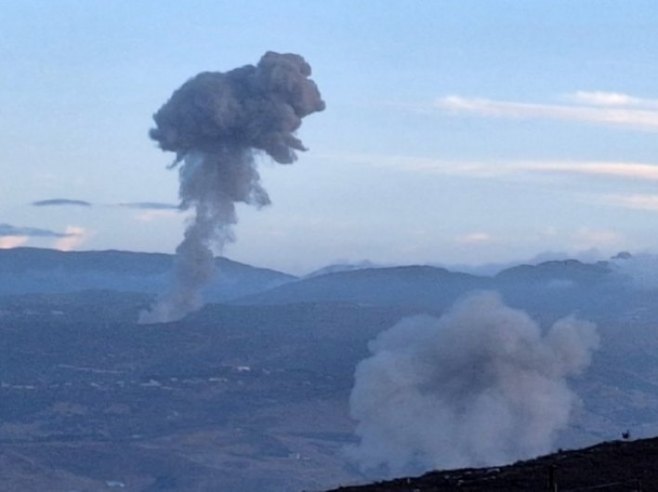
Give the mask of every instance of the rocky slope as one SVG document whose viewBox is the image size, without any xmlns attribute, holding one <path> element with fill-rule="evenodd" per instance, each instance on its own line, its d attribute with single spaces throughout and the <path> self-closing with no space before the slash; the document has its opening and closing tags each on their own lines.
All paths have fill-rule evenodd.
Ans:
<svg viewBox="0 0 658 492">
<path fill-rule="evenodd" d="M 563 492 L 590 491 L 658 491 L 658 438 L 631 441 L 616 441 L 604 443 L 584 449 L 556 453 L 531 460 L 518 462 L 507 466 L 430 472 L 417 478 L 405 478 L 368 485 L 336 488 L 333 492 L 439 492 L 458 491 L 462 492 L 489 491 L 559 491 Z"/>
</svg>

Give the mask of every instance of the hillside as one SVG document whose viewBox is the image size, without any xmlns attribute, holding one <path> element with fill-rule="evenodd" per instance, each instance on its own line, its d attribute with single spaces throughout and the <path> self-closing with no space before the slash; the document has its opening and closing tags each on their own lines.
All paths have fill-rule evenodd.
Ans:
<svg viewBox="0 0 658 492">
<path fill-rule="evenodd" d="M 558 490 L 563 492 L 590 491 L 658 491 L 658 438 L 633 441 L 613 441 L 578 450 L 563 451 L 531 460 L 523 461 L 506 466 L 475 469 L 463 469 L 431 472 L 415 478 L 404 478 L 367 485 L 335 488 L 332 492 L 442 492 L 529 491 Z"/>
<path fill-rule="evenodd" d="M 107 482 L 129 492 L 184 491 L 280 492 L 314 490 L 359 479 L 346 467 L 340 453 L 343 445 L 354 440 L 346 406 L 355 362 L 367 355 L 366 341 L 401 317 L 397 311 L 336 304 L 283 306 L 209 306 L 179 322 L 160 325 L 135 325 L 137 312 L 144 307 L 148 296 L 97 291 L 77 294 L 31 294 L 0 298 L 0 474 L 6 487 L 0 490 L 28 492 L 85 490 L 90 492 L 112 490 Z"/>
</svg>

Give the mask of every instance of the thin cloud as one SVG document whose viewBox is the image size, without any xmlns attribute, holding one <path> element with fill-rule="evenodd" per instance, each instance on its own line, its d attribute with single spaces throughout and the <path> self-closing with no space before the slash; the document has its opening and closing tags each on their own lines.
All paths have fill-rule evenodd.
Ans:
<svg viewBox="0 0 658 492">
<path fill-rule="evenodd" d="M 62 198 L 57 198 L 53 199 L 49 199 L 37 201 L 32 202 L 31 205 L 39 207 L 52 206 L 76 206 L 89 207 L 93 205 L 91 203 L 83 200 L 72 199 Z"/>
<path fill-rule="evenodd" d="M 578 162 L 562 161 L 553 162 L 547 161 L 543 161 L 518 164 L 518 169 L 527 172 L 540 172 L 562 174 L 578 174 L 596 176 L 604 176 L 624 178 L 636 180 L 658 181 L 658 165 L 645 163 L 627 162 L 610 162 L 582 161 Z"/>
<path fill-rule="evenodd" d="M 658 108 L 658 100 L 654 99 L 645 99 L 632 96 L 627 94 L 616 92 L 594 91 L 579 91 L 565 96 L 565 100 L 579 104 L 598 106 L 621 107 L 635 107 Z"/>
<path fill-rule="evenodd" d="M 112 207 L 118 207 L 130 209 L 145 210 L 179 210 L 179 205 L 159 202 L 150 202 L 128 202 L 106 205 Z M 35 201 L 30 204 L 33 206 L 39 207 L 56 206 L 72 206 L 91 207 L 95 205 L 90 202 L 82 200 L 63 198 L 53 198 L 55 199 L 50 199 Z"/>
<path fill-rule="evenodd" d="M 402 156 L 354 154 L 352 155 L 322 156 L 328 159 L 337 159 L 363 165 L 414 173 L 469 177 L 476 178 L 490 178 L 523 175 L 581 175 L 608 178 L 619 178 L 640 181 L 658 181 L 658 164 L 638 162 L 610 161 L 533 160 L 491 161 L 453 161 L 413 156 Z"/>
<path fill-rule="evenodd" d="M 0 224 L 0 237 L 30 237 L 53 238 L 64 238 L 72 236 L 71 232 L 58 232 L 46 229 L 27 227 L 14 226 L 9 224 Z"/>
<path fill-rule="evenodd" d="M 119 204 L 120 207 L 143 210 L 180 210 L 180 207 L 178 205 L 166 203 L 156 202 L 131 202 L 127 203 L 123 203 Z"/>
<path fill-rule="evenodd" d="M 468 161 L 454 161 L 444 160 L 427 157 L 396 155 L 358 154 L 328 154 L 317 156 L 321 159 L 348 162 L 353 164 L 398 171 L 425 174 L 434 174 L 475 177 L 490 177 L 501 174 L 507 174 L 498 162 Z"/>
<path fill-rule="evenodd" d="M 151 222 L 156 220 L 165 219 L 180 218 L 179 214 L 183 212 L 178 205 L 168 203 L 154 202 L 132 202 L 128 203 L 120 203 L 120 207 L 132 209 L 141 211 L 133 218 L 140 222 Z"/>
<path fill-rule="evenodd" d="M 458 237 L 457 240 L 458 243 L 466 245 L 474 245 L 490 243 L 493 239 L 491 235 L 485 232 L 472 232 Z"/>
<path fill-rule="evenodd" d="M 614 194 L 605 196 L 601 199 L 605 204 L 626 208 L 637 210 L 655 211 L 658 212 L 658 195 L 650 194 Z"/>
<path fill-rule="evenodd" d="M 181 211 L 177 208 L 175 209 L 147 209 L 134 216 L 135 220 L 142 222 L 151 222 L 155 220 L 164 219 L 179 219 Z"/>
<path fill-rule="evenodd" d="M 435 105 L 438 109 L 454 113 L 469 113 L 487 117 L 492 117 L 516 119 L 550 119 L 620 127 L 643 131 L 658 132 L 658 108 L 648 107 L 637 107 L 609 104 L 615 98 L 598 95 L 594 93 L 581 93 L 580 98 L 589 98 L 589 105 L 544 104 L 494 100 L 482 98 L 470 98 L 458 96 L 450 96 L 442 98 L 436 101 Z M 596 100 L 600 103 L 607 100 L 608 104 L 599 105 L 590 105 Z"/>
</svg>

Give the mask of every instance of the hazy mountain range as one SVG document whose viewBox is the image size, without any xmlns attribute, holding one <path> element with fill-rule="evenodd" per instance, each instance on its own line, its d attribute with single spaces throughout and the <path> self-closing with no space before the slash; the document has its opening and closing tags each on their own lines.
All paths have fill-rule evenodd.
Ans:
<svg viewBox="0 0 658 492">
<path fill-rule="evenodd" d="M 116 251 L 98 251 L 64 252 L 49 249 L 27 248 L 15 248 L 0 251 L 0 295 L 27 293 L 57 293 L 90 290 L 115 290 L 121 292 L 159 293 L 164 291 L 169 284 L 174 256 L 165 254 Z M 218 257 L 215 264 L 221 273 L 205 292 L 209 300 L 220 301 L 235 298 L 258 292 L 295 280 L 294 276 L 268 269 L 254 267 Z"/>
<path fill-rule="evenodd" d="M 61 252 L 28 248 L 0 250 L 0 473 L 13 490 L 106 490 L 113 486 L 132 491 L 179 490 L 289 491 L 317 490 L 384 477 L 360 472 L 343 452 L 346 444 L 357 443 L 348 405 L 356 365 L 369 355 L 368 342 L 406 316 L 418 313 L 443 314 L 455 301 L 471 291 L 495 290 L 509 306 L 524 310 L 543 327 L 571 314 L 595 323 L 602 342 L 589 368 L 570 383 L 581 400 L 566 430 L 558 434 L 555 447 L 581 446 L 617 437 L 627 429 L 636 437 L 658 434 L 658 288 L 648 281 L 638 282 L 620 260 L 592 263 L 569 260 L 508 268 L 493 276 L 478 276 L 428 266 L 344 268 L 301 278 L 218 258 L 219 275 L 206 294 L 210 305 L 178 322 L 161 325 L 137 325 L 137 316 L 167 285 L 171 255 L 119 252 Z"/>
<path fill-rule="evenodd" d="M 543 291 L 554 294 L 574 288 L 604 288 L 610 281 L 617 282 L 619 278 L 606 262 L 588 264 L 573 260 L 549 261 L 534 266 L 524 265 L 507 268 L 492 276 L 467 274 L 432 266 L 407 266 L 379 267 L 368 262 L 327 266 L 303 277 L 298 277 L 270 269 L 251 266 L 223 258 L 216 258 L 217 275 L 204 294 L 208 302 L 238 302 L 242 304 L 280 304 L 300 302 L 351 302 L 365 304 L 403 305 L 436 309 L 467 291 L 478 289 L 498 289 L 511 292 L 530 289 L 537 294 Z M 169 284 L 174 257 L 166 254 L 117 251 L 98 251 L 64 252 L 54 250 L 33 248 L 0 249 L 0 295 L 32 293 L 58 293 L 103 290 L 153 294 L 163 292 Z"/>
</svg>

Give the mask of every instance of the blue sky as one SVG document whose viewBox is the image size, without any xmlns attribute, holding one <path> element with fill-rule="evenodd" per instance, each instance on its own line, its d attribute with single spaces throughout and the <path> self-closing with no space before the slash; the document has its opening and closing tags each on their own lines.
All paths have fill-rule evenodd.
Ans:
<svg viewBox="0 0 658 492">
<path fill-rule="evenodd" d="M 172 252 L 181 238 L 186 216 L 168 208 L 150 207 L 147 203 L 176 204 L 178 176 L 165 168 L 172 160 L 147 138 L 152 115 L 181 83 L 202 70 L 226 70 L 254 62 L 267 50 L 301 53 L 313 67 L 313 75 L 327 103 L 327 111 L 307 117 L 298 135 L 310 149 L 292 166 L 282 166 L 263 160 L 259 165 L 273 205 L 261 210 L 240 207 L 235 241 L 225 254 L 237 260 L 299 273 L 334 262 L 368 259 L 384 264 L 505 262 L 524 259 L 548 251 L 582 252 L 594 248 L 604 256 L 620 250 L 658 250 L 658 10 L 651 1 L 381 1 L 377 2 L 319 1 L 30 1 L 0 0 L 0 141 L 4 179 L 0 200 L 1 246 L 31 245 L 72 249 L 118 249 Z M 92 205 L 64 203 L 36 206 L 32 202 L 52 199 L 82 200 Z M 30 235 L 29 230 L 52 231 L 54 235 Z"/>
</svg>

